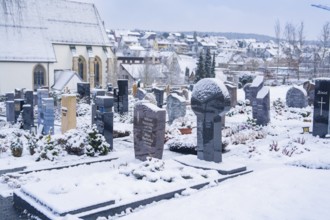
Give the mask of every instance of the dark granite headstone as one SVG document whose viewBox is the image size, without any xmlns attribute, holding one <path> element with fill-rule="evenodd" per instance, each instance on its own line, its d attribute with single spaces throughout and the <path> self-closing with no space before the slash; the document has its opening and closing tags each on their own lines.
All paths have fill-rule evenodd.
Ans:
<svg viewBox="0 0 330 220">
<path fill-rule="evenodd" d="M 326 137 L 325 136 L 330 134 L 330 108 L 329 110 L 330 104 L 329 105 L 330 99 L 330 78 L 323 78 L 321 79 L 316 79 L 315 82 L 315 93 L 314 106 L 313 127 L 313 134 L 314 136 L 318 136 L 322 138 Z"/>
<path fill-rule="evenodd" d="M 222 81 L 216 79 L 210 78 L 206 78 L 199 81 L 194 87 L 191 100 L 191 105 L 192 109 L 197 116 L 197 153 L 198 159 L 209 161 L 212 161 L 217 163 L 222 162 L 222 138 L 221 132 L 222 128 L 221 123 L 222 118 L 225 114 L 230 108 L 230 96 L 226 87 Z"/>
<path fill-rule="evenodd" d="M 14 93 L 6 93 L 5 96 L 5 101 L 14 101 L 15 95 Z"/>
<path fill-rule="evenodd" d="M 257 105 L 256 98 L 259 91 L 263 88 L 264 82 L 263 83 L 264 77 L 262 76 L 257 76 L 253 81 L 249 89 L 250 95 L 250 102 L 252 106 L 252 109 L 253 118 L 256 119 L 258 113 L 257 112 L 257 108 L 253 108 L 253 106 L 255 106 Z"/>
<path fill-rule="evenodd" d="M 189 85 L 189 90 L 192 91 L 193 91 L 194 85 L 192 84 Z"/>
<path fill-rule="evenodd" d="M 229 83 L 225 83 L 227 89 L 229 93 L 231 100 L 231 107 L 235 107 L 237 103 L 237 87 L 234 85 Z"/>
<path fill-rule="evenodd" d="M 38 110 L 38 125 L 39 127 L 42 122 L 43 118 L 43 112 L 42 99 L 50 97 L 49 96 L 49 91 L 46 89 L 38 89 L 37 92 L 38 102 L 37 100 Z"/>
<path fill-rule="evenodd" d="M 43 130 L 43 134 L 54 134 L 54 122 L 55 118 L 54 109 L 54 99 L 52 98 L 43 98 L 42 101 L 42 111 L 43 119 L 42 117 Z"/>
<path fill-rule="evenodd" d="M 14 101 L 15 119 L 15 123 L 16 123 L 18 118 L 21 113 L 22 109 L 23 111 L 24 99 L 15 99 Z"/>
<path fill-rule="evenodd" d="M 110 83 L 108 83 L 107 86 L 107 90 L 108 92 L 112 92 L 113 88 L 113 85 Z"/>
<path fill-rule="evenodd" d="M 117 95 L 118 101 L 118 111 L 120 114 L 128 112 L 128 80 L 126 79 L 121 79 L 117 81 L 118 87 L 118 97 Z M 114 97 L 115 99 L 115 96 Z"/>
<path fill-rule="evenodd" d="M 91 107 L 91 125 L 95 124 L 96 110 L 97 108 L 94 102 L 93 104 L 92 102 Z"/>
<path fill-rule="evenodd" d="M 113 114 L 112 109 L 114 102 L 113 98 L 108 96 L 97 96 L 96 99 L 95 106 L 96 104 L 95 123 L 100 134 L 104 135 L 105 138 L 107 142 L 110 146 L 110 150 L 114 149 L 113 148 Z"/>
<path fill-rule="evenodd" d="M 33 91 L 31 90 L 27 90 L 24 92 L 25 104 L 31 105 L 33 108 L 34 104 L 34 98 Z"/>
<path fill-rule="evenodd" d="M 160 108 L 162 108 L 164 100 L 164 89 L 157 88 L 153 88 L 153 92 L 155 96 L 157 102 L 157 106 Z"/>
<path fill-rule="evenodd" d="M 147 93 L 146 91 L 141 88 L 138 88 L 137 91 L 137 95 L 136 96 L 139 100 L 143 100 L 145 96 Z"/>
<path fill-rule="evenodd" d="M 147 101 L 141 101 L 136 103 L 134 110 L 134 144 L 135 158 L 144 161 L 148 157 L 152 157 L 162 159 L 163 151 L 164 147 L 165 131 L 166 115 L 166 111 Z"/>
<path fill-rule="evenodd" d="M 77 83 L 77 93 L 79 94 L 80 98 L 82 98 L 86 99 L 87 103 L 90 104 L 90 83 L 84 82 L 80 82 L 82 83 Z"/>
<path fill-rule="evenodd" d="M 257 125 L 261 125 L 264 126 L 268 124 L 270 120 L 270 96 L 269 87 L 263 87 L 258 93 L 257 95 L 255 104 L 251 107 L 254 109 L 255 109 L 256 115 L 253 116 L 254 120 L 255 118 L 256 120 Z"/>
<path fill-rule="evenodd" d="M 308 101 L 307 92 L 301 87 L 294 86 L 288 90 L 286 96 L 286 103 L 288 107 L 301 108 L 303 108 L 307 106 L 308 105 Z"/>
<path fill-rule="evenodd" d="M 15 99 L 23 99 L 24 98 L 23 95 L 23 89 L 16 88 L 15 91 Z"/>
<path fill-rule="evenodd" d="M 314 104 L 315 90 L 315 84 L 310 81 L 306 81 L 303 85 L 303 86 L 307 93 L 308 99 L 308 105 L 312 105 Z"/>
<path fill-rule="evenodd" d="M 6 101 L 6 116 L 7 122 L 14 123 L 15 123 L 15 108 L 14 101 Z"/>
<path fill-rule="evenodd" d="M 180 96 L 175 93 L 171 93 L 167 98 L 167 111 L 169 123 L 171 123 L 176 119 L 180 117 L 184 117 L 186 114 L 186 99 Z"/>
<path fill-rule="evenodd" d="M 34 126 L 33 113 L 33 108 L 30 104 L 26 104 L 24 105 L 23 106 L 22 116 L 23 120 L 23 129 L 26 130 L 30 130 L 32 129 L 30 128 Z"/>
</svg>

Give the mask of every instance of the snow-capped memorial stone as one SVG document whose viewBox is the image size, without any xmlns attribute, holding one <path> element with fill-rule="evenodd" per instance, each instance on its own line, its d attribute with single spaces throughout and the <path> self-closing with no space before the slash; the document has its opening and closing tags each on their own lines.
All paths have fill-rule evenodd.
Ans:
<svg viewBox="0 0 330 220">
<path fill-rule="evenodd" d="M 32 90 L 28 90 L 24 92 L 24 93 L 25 104 L 31 105 L 33 108 L 34 104 L 34 95 Z"/>
<path fill-rule="evenodd" d="M 186 114 L 186 102 L 185 98 L 182 97 L 175 93 L 171 93 L 167 98 L 167 110 L 169 123 L 171 123 L 176 119 L 180 117 L 184 117 Z"/>
<path fill-rule="evenodd" d="M 194 87 L 192 94 L 191 103 L 192 109 L 197 116 L 197 155 L 198 159 L 209 161 L 217 162 L 218 163 L 222 162 L 222 152 L 221 119 L 230 108 L 230 96 L 226 87 L 222 81 L 216 79 L 210 78 L 206 78 L 199 81 Z"/>
<path fill-rule="evenodd" d="M 164 89 L 157 88 L 153 88 L 153 90 L 152 90 L 155 96 L 157 102 L 157 106 L 160 108 L 162 108 L 164 100 Z"/>
<path fill-rule="evenodd" d="M 144 161 L 148 157 L 152 157 L 162 159 L 163 151 L 164 147 L 165 131 L 166 115 L 166 111 L 147 101 L 140 101 L 135 104 L 134 110 L 134 123 L 133 127 L 134 137 L 134 146 L 135 158 Z"/>
<path fill-rule="evenodd" d="M 330 103 L 330 78 L 322 78 L 320 79 L 316 79 L 315 82 L 315 93 L 314 106 L 313 127 L 313 135 L 316 136 L 323 138 L 327 135 L 330 135 Z"/>
<path fill-rule="evenodd" d="M 147 93 L 146 91 L 141 88 L 138 88 L 137 91 L 137 95 L 136 96 L 139 100 L 143 100 Z"/>
<path fill-rule="evenodd" d="M 263 87 L 258 93 L 256 98 L 255 105 L 251 106 L 256 110 L 254 112 L 257 114 L 253 116 L 254 120 L 255 118 L 256 120 L 257 125 L 261 125 L 264 126 L 268 124 L 270 120 L 270 92 L 269 87 Z"/>
<path fill-rule="evenodd" d="M 23 129 L 26 130 L 30 130 L 33 125 L 34 127 L 33 112 L 33 108 L 30 104 L 27 104 L 23 105 L 22 117 L 23 119 Z"/>
<path fill-rule="evenodd" d="M 105 138 L 107 142 L 110 146 L 110 150 L 114 149 L 113 148 L 113 115 L 112 108 L 114 104 L 113 98 L 108 96 L 97 96 L 95 101 L 96 109 L 95 123 L 100 134 L 104 135 Z"/>
<path fill-rule="evenodd" d="M 308 100 L 307 93 L 304 89 L 304 88 L 296 86 L 293 86 L 287 91 L 286 96 L 286 103 L 288 107 L 301 108 L 303 108 L 307 106 L 308 104 Z"/>
</svg>

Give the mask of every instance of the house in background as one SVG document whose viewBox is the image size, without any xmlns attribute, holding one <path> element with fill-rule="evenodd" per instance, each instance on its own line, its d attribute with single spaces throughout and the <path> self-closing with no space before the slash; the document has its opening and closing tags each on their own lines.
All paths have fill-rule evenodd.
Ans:
<svg viewBox="0 0 330 220">
<path fill-rule="evenodd" d="M 90 3 L 77 2 L 66 0 L 22 0 L 18 1 L 10 1 L 0 8 L 0 93 L 12 91 L 16 88 L 23 88 L 34 90 L 45 86 L 50 88 L 56 83 L 55 72 L 63 70 L 72 70 L 78 73 L 82 80 L 90 83 L 92 88 L 95 86 L 104 87 L 107 82 L 111 82 L 113 69 L 112 68 L 114 56 L 110 47 L 111 45 L 96 7 Z"/>
</svg>

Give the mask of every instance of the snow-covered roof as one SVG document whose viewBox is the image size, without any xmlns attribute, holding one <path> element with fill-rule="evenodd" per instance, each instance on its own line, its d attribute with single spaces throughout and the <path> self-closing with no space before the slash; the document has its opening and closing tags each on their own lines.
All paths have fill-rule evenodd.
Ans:
<svg viewBox="0 0 330 220">
<path fill-rule="evenodd" d="M 132 45 L 128 47 L 130 50 L 139 51 L 144 51 L 145 49 L 145 48 L 139 45 Z"/>
<path fill-rule="evenodd" d="M 55 73 L 55 77 L 56 77 L 55 83 L 52 87 L 52 89 L 56 90 L 61 91 L 66 87 L 73 87 L 73 89 L 76 89 L 76 86 L 78 82 L 82 82 L 82 80 L 76 72 L 69 70 L 66 70 L 62 71 L 58 71 Z M 68 85 L 71 84 L 73 85 Z"/>
<path fill-rule="evenodd" d="M 190 71 L 190 73 L 196 69 L 197 65 L 197 60 L 192 57 L 185 55 L 179 55 L 178 58 L 178 62 L 180 66 L 181 71 L 185 71 L 185 70 L 187 67 Z"/>
<path fill-rule="evenodd" d="M 106 32 L 97 10 L 93 4 L 89 3 L 76 2 L 67 0 L 21 0 L 18 2 L 10 0 L 7 4 L 8 12 L 4 7 L 0 7 L 0 60 L 5 61 L 20 61 L 53 62 L 56 60 L 52 44 L 82 45 L 95 45 L 106 46 L 110 45 Z"/>
<path fill-rule="evenodd" d="M 140 79 L 143 74 L 145 70 L 145 65 L 143 64 L 121 64 L 122 67 L 135 79 Z M 164 72 L 168 72 L 168 68 L 164 65 L 162 64 L 150 64 L 149 69 L 154 72 L 155 76 L 162 77 Z"/>
</svg>

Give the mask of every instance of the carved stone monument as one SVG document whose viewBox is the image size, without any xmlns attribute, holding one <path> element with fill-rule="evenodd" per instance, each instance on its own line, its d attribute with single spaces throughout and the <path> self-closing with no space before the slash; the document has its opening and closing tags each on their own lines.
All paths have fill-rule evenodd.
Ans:
<svg viewBox="0 0 330 220">
<path fill-rule="evenodd" d="M 307 93 L 304 89 L 304 88 L 296 86 L 292 86 L 287 92 L 286 97 L 286 103 L 288 107 L 301 108 L 303 108 L 307 106 L 308 104 L 308 100 Z"/>
<path fill-rule="evenodd" d="M 216 79 L 210 78 L 206 78 L 199 81 L 194 87 L 192 95 L 191 102 L 192 109 L 197 116 L 197 153 L 198 159 L 209 161 L 212 161 L 217 163 L 222 162 L 222 141 L 221 132 L 222 128 L 221 121 L 225 114 L 230 108 L 230 96 L 226 87 L 222 81 Z"/>
<path fill-rule="evenodd" d="M 176 119 L 180 117 L 184 117 L 186 114 L 186 99 L 180 96 L 175 93 L 171 93 L 167 98 L 167 110 L 169 123 L 171 123 Z"/>
<path fill-rule="evenodd" d="M 152 157 L 162 159 L 163 151 L 164 147 L 165 131 L 166 115 L 166 111 L 147 101 L 141 101 L 136 103 L 134 110 L 134 144 L 135 158 L 139 159 L 143 161 L 148 157 Z"/>
</svg>

